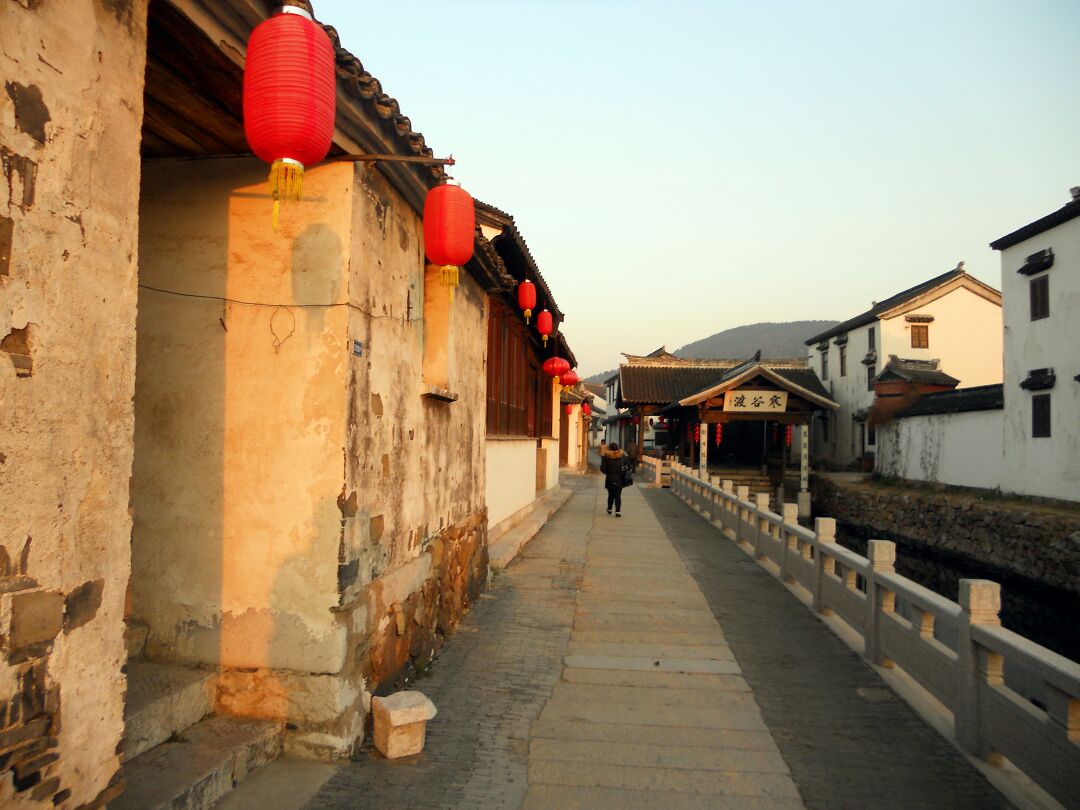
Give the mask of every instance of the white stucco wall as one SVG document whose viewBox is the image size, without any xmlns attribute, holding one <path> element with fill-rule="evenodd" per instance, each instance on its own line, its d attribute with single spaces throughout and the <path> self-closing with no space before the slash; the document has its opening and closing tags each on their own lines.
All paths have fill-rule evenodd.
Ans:
<svg viewBox="0 0 1080 810">
<path fill-rule="evenodd" d="M 1002 251 L 1002 283 L 1005 331 L 1004 428 L 1005 473 L 1004 488 L 1015 493 L 1080 501 L 1080 384 L 1074 378 L 1080 371 L 1080 219 L 1074 219 Z M 1016 273 L 1028 256 L 1045 248 L 1052 248 L 1056 260 L 1049 271 L 1050 315 L 1045 319 L 1030 321 L 1029 277 Z M 1018 387 L 1032 369 L 1052 367 L 1058 379 L 1051 391 L 1051 437 L 1032 438 L 1032 393 Z"/>
<path fill-rule="evenodd" d="M 971 387 L 1002 382 L 1002 325 L 1001 306 L 969 289 L 959 287 L 927 302 L 871 324 L 863 325 L 848 332 L 846 375 L 840 374 L 840 349 L 835 336 L 828 343 L 828 379 L 823 375 L 821 350 L 814 344 L 808 350 L 809 362 L 840 407 L 831 416 L 828 441 L 818 429 L 813 450 L 814 459 L 840 465 L 851 465 L 865 450 L 876 452 L 875 446 L 863 447 L 855 414 L 873 405 L 874 393 L 867 386 L 867 366 L 862 362 L 870 350 L 869 330 L 874 329 L 873 350 L 876 354 L 875 373 L 880 373 L 892 354 L 902 358 L 927 360 L 938 359 L 942 370 L 960 380 L 960 387 Z M 905 315 L 929 315 L 934 319 L 929 325 L 929 348 L 921 349 L 911 348 L 910 325 Z"/>
<path fill-rule="evenodd" d="M 486 478 L 485 494 L 488 511 L 488 527 L 494 527 L 531 503 L 536 498 L 536 458 L 537 444 L 534 438 L 513 439 L 487 438 L 485 448 Z"/>
<path fill-rule="evenodd" d="M 861 453 L 857 427 L 853 414 L 871 407 L 875 394 L 867 389 L 867 367 L 862 361 L 869 352 L 869 328 L 875 324 L 858 327 L 848 332 L 846 375 L 840 375 L 840 350 L 835 337 L 830 339 L 828 347 L 828 377 L 823 376 L 822 353 L 816 345 L 809 347 L 809 363 L 839 406 L 831 415 L 827 441 L 821 429 L 816 430 L 812 452 L 814 460 L 841 465 L 852 464 Z M 873 345 L 878 358 L 875 368 L 879 371 L 882 367 L 881 330 L 876 328 Z"/>
<path fill-rule="evenodd" d="M 881 353 L 879 357 L 879 371 L 887 363 L 890 355 L 906 358 L 924 360 L 939 359 L 941 370 L 961 381 L 958 387 L 965 388 L 1002 382 L 1002 307 L 970 290 L 960 288 L 905 313 L 880 321 Z M 934 319 L 929 325 L 929 347 L 924 349 L 911 347 L 910 323 L 906 321 L 906 315 L 927 315 Z"/>
<path fill-rule="evenodd" d="M 989 410 L 900 418 L 878 427 L 875 469 L 882 474 L 917 481 L 933 482 L 951 485 L 991 489 L 1001 487 L 1003 461 L 1002 438 L 1003 410 Z"/>
</svg>

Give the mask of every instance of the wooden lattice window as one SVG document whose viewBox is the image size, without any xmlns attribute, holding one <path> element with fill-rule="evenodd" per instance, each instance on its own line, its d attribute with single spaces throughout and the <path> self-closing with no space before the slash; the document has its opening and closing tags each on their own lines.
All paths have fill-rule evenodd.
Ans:
<svg viewBox="0 0 1080 810">
<path fill-rule="evenodd" d="M 911 347 L 925 349 L 929 348 L 929 324 L 912 324 L 910 327 Z"/>
</svg>

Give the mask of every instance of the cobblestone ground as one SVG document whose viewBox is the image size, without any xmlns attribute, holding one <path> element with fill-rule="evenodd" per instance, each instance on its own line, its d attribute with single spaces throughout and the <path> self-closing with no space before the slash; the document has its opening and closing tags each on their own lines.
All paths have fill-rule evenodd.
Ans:
<svg viewBox="0 0 1080 810">
<path fill-rule="evenodd" d="M 530 728 L 558 681 L 573 622 L 575 597 L 583 572 L 587 534 L 594 520 L 595 477 L 570 477 L 563 482 L 576 492 L 507 570 L 495 577 L 492 586 L 466 616 L 457 633 L 445 644 L 430 675 L 415 685 L 435 702 L 439 714 L 429 723 L 424 753 L 408 760 L 388 761 L 372 755 L 339 770 L 307 806 L 311 810 L 335 810 L 343 808 L 512 808 L 520 806 L 527 792 L 527 759 Z"/>
<path fill-rule="evenodd" d="M 604 515 L 600 478 L 593 475 L 563 480 L 575 493 L 469 613 L 457 634 L 448 641 L 430 675 L 417 684 L 438 706 L 422 755 L 389 762 L 372 753 L 315 780 L 305 807 L 314 810 L 354 808 L 731 808 L 988 808 L 1008 806 L 999 794 L 778 583 L 669 492 L 635 487 L 624 493 L 624 518 Z M 231 809 L 298 807 L 273 789 L 243 784 Z M 277 783 L 301 778 L 315 764 L 280 763 Z"/>
<path fill-rule="evenodd" d="M 992 808 L 1012 807 L 963 757 L 887 687 L 856 653 L 840 641 L 778 582 L 690 507 L 666 490 L 644 490 L 647 501 L 708 600 L 801 793 L 807 808 Z"/>
</svg>

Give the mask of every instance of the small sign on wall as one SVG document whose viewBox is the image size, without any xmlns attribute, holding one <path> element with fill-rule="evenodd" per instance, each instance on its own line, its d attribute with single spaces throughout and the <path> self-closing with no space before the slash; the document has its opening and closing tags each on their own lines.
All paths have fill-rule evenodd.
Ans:
<svg viewBox="0 0 1080 810">
<path fill-rule="evenodd" d="M 786 412 L 788 393 L 787 391 L 738 389 L 724 393 L 724 412 Z"/>
</svg>

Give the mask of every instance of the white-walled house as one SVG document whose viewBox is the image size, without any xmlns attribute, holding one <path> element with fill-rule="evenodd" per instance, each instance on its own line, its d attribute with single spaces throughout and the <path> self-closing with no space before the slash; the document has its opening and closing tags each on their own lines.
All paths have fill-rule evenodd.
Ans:
<svg viewBox="0 0 1080 810">
<path fill-rule="evenodd" d="M 835 412 L 822 415 L 814 424 L 813 456 L 828 465 L 851 466 L 861 459 L 872 459 L 876 448 L 876 436 L 865 420 L 875 398 L 873 381 L 891 355 L 910 360 L 938 360 L 938 368 L 957 379 L 962 387 L 982 386 L 1002 382 L 1001 293 L 964 272 L 963 262 L 958 267 L 873 304 L 869 310 L 806 340 L 810 364 L 839 406 Z"/>
<path fill-rule="evenodd" d="M 991 247 L 1001 252 L 1002 290 L 1004 301 L 1004 460 L 1002 489 L 1012 493 L 1080 501 L 1080 187 L 1072 188 L 1072 200 L 1060 209 L 992 242 Z"/>
</svg>

